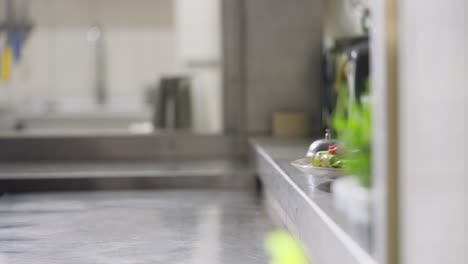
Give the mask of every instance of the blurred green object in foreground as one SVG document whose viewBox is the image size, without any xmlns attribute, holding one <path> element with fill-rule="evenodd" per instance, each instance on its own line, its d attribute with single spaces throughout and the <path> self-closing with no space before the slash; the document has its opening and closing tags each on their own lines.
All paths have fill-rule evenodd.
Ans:
<svg viewBox="0 0 468 264">
<path fill-rule="evenodd" d="M 344 168 L 349 174 L 357 178 L 363 187 L 370 188 L 372 184 L 371 179 L 371 172 L 372 166 L 371 162 L 372 120 L 372 116 L 370 96 L 368 91 L 361 98 L 360 103 L 356 100 L 350 100 L 347 86 L 344 85 L 339 89 L 337 103 L 332 122 L 332 126 L 336 133 L 340 142 L 347 148 L 352 150 L 356 150 L 346 164 Z M 367 81 L 367 90 L 369 91 L 370 84 Z"/>
<path fill-rule="evenodd" d="M 303 249 L 299 241 L 295 239 L 292 235 L 284 231 L 275 231 L 268 235 L 265 241 L 265 249 L 269 254 L 271 258 L 271 264 L 310 264 Z"/>
</svg>

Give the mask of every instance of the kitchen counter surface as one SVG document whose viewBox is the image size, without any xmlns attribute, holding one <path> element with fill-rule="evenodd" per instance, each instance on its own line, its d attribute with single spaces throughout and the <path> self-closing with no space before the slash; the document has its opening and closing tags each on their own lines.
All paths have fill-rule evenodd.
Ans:
<svg viewBox="0 0 468 264">
<path fill-rule="evenodd" d="M 265 137 L 251 138 L 251 144 L 255 153 L 257 170 L 268 191 L 276 198 L 292 222 L 298 223 L 294 227 L 305 242 L 312 241 L 310 246 L 318 246 L 339 256 L 341 249 L 345 253 L 350 255 L 353 261 L 346 259 L 338 259 L 344 263 L 374 263 L 369 253 L 372 249 L 370 225 L 358 225 L 350 223 L 342 213 L 337 211 L 333 203 L 333 199 L 330 189 L 331 182 L 317 177 L 308 177 L 291 165 L 291 161 L 304 157 L 308 147 L 313 140 L 305 139 L 293 139 Z M 325 263 L 339 263 L 337 262 L 330 262 L 325 253 L 322 257 Z M 313 248 L 309 251 L 318 252 L 319 248 Z M 317 234 L 312 231 L 318 229 Z M 328 229 L 324 234 L 323 229 Z M 330 244 L 325 243 L 330 240 Z"/>
<path fill-rule="evenodd" d="M 177 190 L 97 192 L 77 192 L 5 195 L 0 198 L 0 263 L 17 264 L 31 263 L 38 264 L 68 264 L 97 263 L 104 264 L 147 263 L 230 264 L 239 263 L 254 264 L 267 263 L 267 259 L 263 251 L 263 238 L 272 226 L 262 209 L 261 200 L 251 191 Z"/>
</svg>

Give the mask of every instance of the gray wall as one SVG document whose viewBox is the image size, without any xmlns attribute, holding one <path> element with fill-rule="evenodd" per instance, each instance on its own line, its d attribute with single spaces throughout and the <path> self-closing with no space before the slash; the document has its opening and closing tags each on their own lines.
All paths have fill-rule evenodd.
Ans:
<svg viewBox="0 0 468 264">
<path fill-rule="evenodd" d="M 356 5 L 353 5 L 353 1 L 347 0 L 325 0 L 324 3 L 324 46 L 329 47 L 333 44 L 335 39 L 340 38 L 346 37 L 359 36 L 364 34 L 361 28 L 361 17 L 362 13 L 358 9 Z"/>
<path fill-rule="evenodd" d="M 271 114 L 275 111 L 285 110 L 304 111 L 311 113 L 317 130 L 320 110 L 319 101 L 320 74 L 322 33 L 322 0 L 255 0 L 245 2 L 245 59 L 246 73 L 245 77 L 246 95 L 246 124 L 248 133 L 261 134 L 270 132 Z"/>
<path fill-rule="evenodd" d="M 245 131 L 245 44 L 245 0 L 222 0 L 222 27 L 223 77 L 224 115 L 224 123 L 225 133 L 230 134 L 243 134 Z"/>
</svg>

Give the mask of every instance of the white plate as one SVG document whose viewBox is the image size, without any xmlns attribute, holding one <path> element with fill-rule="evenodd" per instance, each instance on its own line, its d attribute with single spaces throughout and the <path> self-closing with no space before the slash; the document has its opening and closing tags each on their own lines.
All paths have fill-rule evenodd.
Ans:
<svg viewBox="0 0 468 264">
<path fill-rule="evenodd" d="M 291 165 L 295 167 L 304 173 L 308 175 L 311 175 L 319 177 L 336 178 L 345 175 L 345 171 L 343 169 L 329 168 L 325 168 L 317 167 L 313 166 L 310 162 L 310 158 L 305 157 L 291 162 Z"/>
</svg>

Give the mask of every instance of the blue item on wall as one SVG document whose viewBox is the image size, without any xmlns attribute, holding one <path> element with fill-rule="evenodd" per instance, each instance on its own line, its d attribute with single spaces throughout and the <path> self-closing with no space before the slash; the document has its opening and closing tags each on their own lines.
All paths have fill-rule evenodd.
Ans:
<svg viewBox="0 0 468 264">
<path fill-rule="evenodd" d="M 17 63 L 21 60 L 22 42 L 23 33 L 19 31 L 16 31 L 12 33 L 10 41 L 10 44 L 13 50 L 13 58 L 15 63 Z"/>
</svg>

